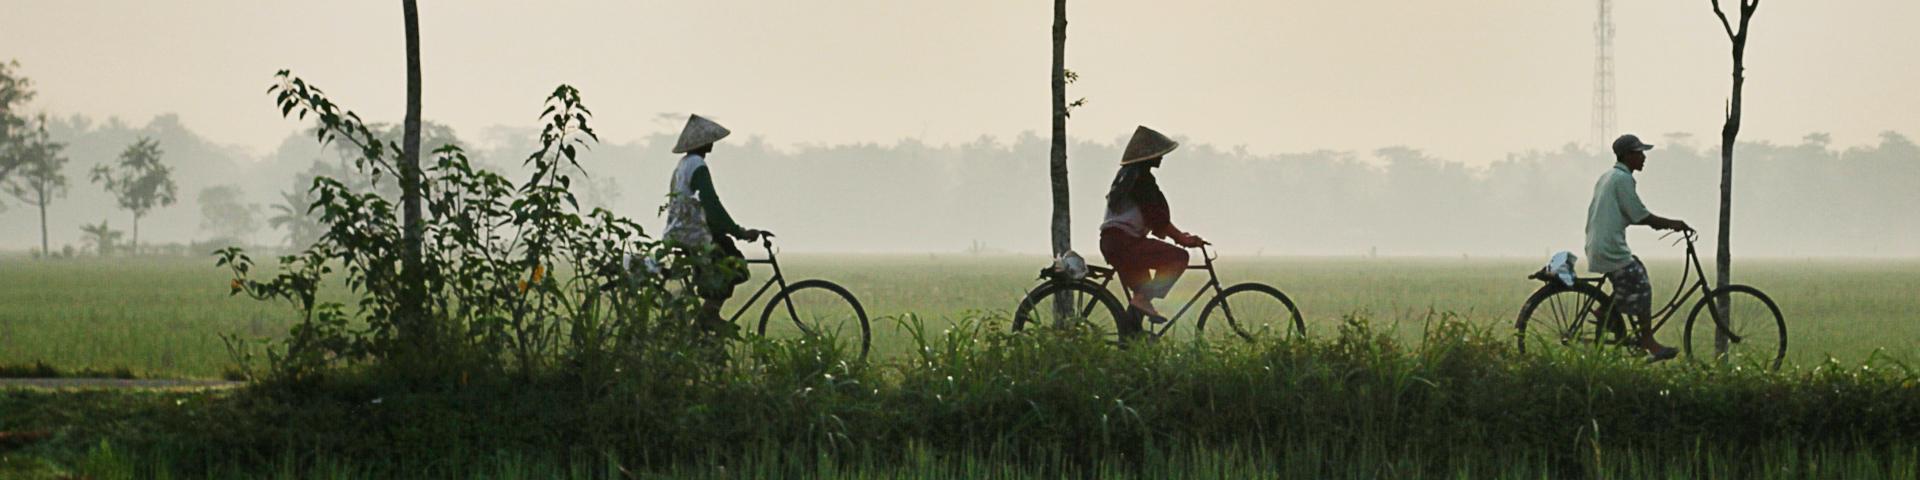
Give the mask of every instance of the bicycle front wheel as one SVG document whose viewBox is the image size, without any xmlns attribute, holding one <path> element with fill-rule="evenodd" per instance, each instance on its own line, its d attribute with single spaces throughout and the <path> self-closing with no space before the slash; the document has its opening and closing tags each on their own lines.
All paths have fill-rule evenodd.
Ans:
<svg viewBox="0 0 1920 480">
<path fill-rule="evenodd" d="M 1525 303 L 1515 323 L 1517 346 L 1520 352 L 1547 347 L 1559 348 L 1581 344 L 1590 345 L 1608 338 L 1616 338 L 1624 334 L 1620 322 L 1608 322 L 1609 335 L 1598 335 L 1603 329 L 1601 320 L 1611 306 L 1602 291 L 1590 285 L 1582 284 L 1574 287 L 1552 284 L 1538 289 Z"/>
<path fill-rule="evenodd" d="M 1254 283 L 1243 283 L 1228 288 L 1211 300 L 1203 310 L 1196 324 L 1196 335 L 1209 340 L 1220 339 L 1234 339 L 1251 341 L 1257 337 L 1283 336 L 1304 337 L 1306 332 L 1303 320 L 1294 303 L 1281 291 L 1269 285 Z"/>
<path fill-rule="evenodd" d="M 1688 356 L 1714 355 L 1723 360 L 1754 364 L 1769 369 L 1777 369 L 1782 365 L 1787 346 L 1786 330 L 1783 316 L 1775 303 L 1759 290 L 1743 285 L 1732 285 L 1715 291 L 1697 303 L 1688 317 L 1684 339 Z M 1719 339 L 1717 333 L 1722 326 L 1729 335 Z"/>
<path fill-rule="evenodd" d="M 759 323 L 758 333 L 764 337 L 814 339 L 830 342 L 843 353 L 856 355 L 859 360 L 865 361 L 870 346 L 871 332 L 867 315 L 859 301 L 845 288 L 826 280 L 810 279 L 791 284 L 776 294 L 767 304 Z"/>
<path fill-rule="evenodd" d="M 1117 340 L 1116 322 L 1126 313 L 1119 301 L 1105 289 L 1089 282 L 1048 282 L 1030 292 L 1020 303 L 1015 313 L 1012 328 L 1016 332 L 1031 328 L 1066 327 L 1084 327 L 1098 332 L 1109 340 Z"/>
</svg>

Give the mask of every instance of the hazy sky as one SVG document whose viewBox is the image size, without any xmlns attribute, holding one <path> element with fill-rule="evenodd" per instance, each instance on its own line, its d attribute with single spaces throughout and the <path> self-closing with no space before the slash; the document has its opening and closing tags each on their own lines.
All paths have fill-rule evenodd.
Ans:
<svg viewBox="0 0 1920 480">
<path fill-rule="evenodd" d="M 486 125 L 531 125 L 545 93 L 562 81 L 581 87 L 605 137 L 616 142 L 679 127 L 660 113 L 699 111 L 776 144 L 882 142 L 913 136 L 937 143 L 1048 129 L 1049 0 L 563 1 L 422 1 L 426 115 L 473 138 Z M 1523 148 L 1550 148 L 1586 138 L 1589 126 L 1594 8 L 1591 0 L 1222 1 L 1083 0 L 1071 3 L 1068 66 L 1084 75 L 1069 95 L 1091 99 L 1069 126 L 1078 138 L 1117 139 L 1141 123 L 1200 141 L 1270 152 L 1411 145 L 1452 160 L 1481 164 Z M 179 112 L 187 125 L 214 139 L 265 152 L 301 124 L 279 119 L 264 91 L 276 69 L 291 68 L 371 119 L 397 120 L 403 104 L 402 26 L 398 1 L 5 1 L 0 21 L 0 58 L 18 58 L 41 92 L 32 108 L 60 114 L 115 115 L 138 124 L 161 112 Z M 1747 139 L 1794 142 L 1811 131 L 1830 131 L 1840 145 L 1870 143 L 1881 130 L 1920 133 L 1920 29 L 1909 28 L 1920 7 L 1914 0 L 1768 0 L 1756 18 L 1749 56 Z M 1620 126 L 1650 136 L 1684 130 L 1703 143 L 1714 142 L 1728 85 L 1728 45 L 1705 0 L 1619 0 L 1616 8 Z"/>
</svg>

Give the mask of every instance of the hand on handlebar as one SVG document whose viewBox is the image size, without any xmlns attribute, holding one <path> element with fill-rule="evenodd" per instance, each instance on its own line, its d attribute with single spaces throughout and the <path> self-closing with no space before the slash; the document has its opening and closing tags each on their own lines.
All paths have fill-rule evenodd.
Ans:
<svg viewBox="0 0 1920 480">
<path fill-rule="evenodd" d="M 743 234 L 744 239 L 750 242 L 766 240 L 773 238 L 775 236 L 773 232 L 754 229 L 748 229 Z"/>
<path fill-rule="evenodd" d="M 1204 246 L 1211 244 L 1201 237 L 1190 233 L 1187 233 L 1175 239 L 1175 243 L 1183 247 L 1190 248 L 1198 248 Z"/>
</svg>

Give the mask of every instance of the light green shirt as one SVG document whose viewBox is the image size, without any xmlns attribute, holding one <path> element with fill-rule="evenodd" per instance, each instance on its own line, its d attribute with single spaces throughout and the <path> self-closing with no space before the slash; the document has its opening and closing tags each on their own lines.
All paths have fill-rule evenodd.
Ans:
<svg viewBox="0 0 1920 480">
<path fill-rule="evenodd" d="M 1585 251 L 1590 261 L 1589 270 L 1596 273 L 1608 273 L 1629 265 L 1634 257 L 1626 241 L 1625 231 L 1628 226 L 1639 223 L 1651 215 L 1637 194 L 1637 183 L 1629 168 L 1623 164 L 1616 163 L 1614 167 L 1602 175 L 1596 182 L 1588 214 Z"/>
</svg>

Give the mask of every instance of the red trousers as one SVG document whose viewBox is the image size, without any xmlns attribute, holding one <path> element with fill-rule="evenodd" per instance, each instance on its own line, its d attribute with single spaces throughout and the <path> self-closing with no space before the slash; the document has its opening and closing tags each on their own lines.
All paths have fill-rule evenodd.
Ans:
<svg viewBox="0 0 1920 480">
<path fill-rule="evenodd" d="M 1123 286 L 1132 291 L 1145 293 L 1149 298 L 1164 298 L 1187 267 L 1189 255 L 1185 249 L 1166 242 L 1131 235 L 1119 229 L 1106 229 L 1101 232 L 1100 246 L 1102 255 L 1116 271 Z"/>
</svg>

